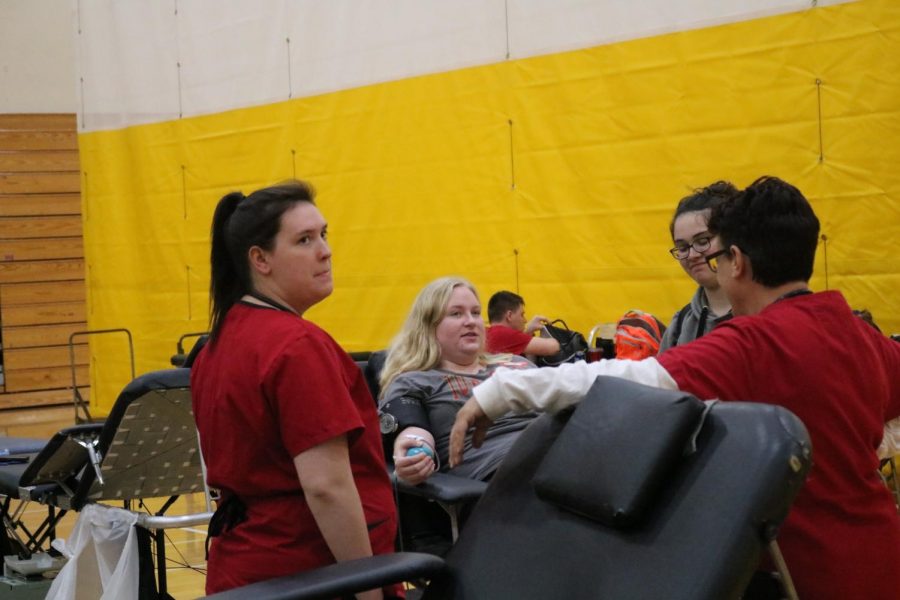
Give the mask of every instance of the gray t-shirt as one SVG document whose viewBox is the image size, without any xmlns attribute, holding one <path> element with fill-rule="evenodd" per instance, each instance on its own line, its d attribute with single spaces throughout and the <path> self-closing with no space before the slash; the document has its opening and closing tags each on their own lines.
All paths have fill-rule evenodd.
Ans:
<svg viewBox="0 0 900 600">
<path fill-rule="evenodd" d="M 380 404 L 382 408 L 401 397 L 406 406 L 415 405 L 420 406 L 430 426 L 426 427 L 434 436 L 442 472 L 450 471 L 448 457 L 450 432 L 458 411 L 470 396 L 474 387 L 488 378 L 500 367 L 519 368 L 534 368 L 533 364 L 520 356 L 502 354 L 488 356 L 488 363 L 478 374 L 462 374 L 440 369 L 407 372 L 398 376 L 387 389 Z M 532 413 L 516 415 L 510 413 L 496 420 L 489 429 L 482 447 L 477 449 L 472 447 L 470 434 L 466 438 L 463 463 L 451 470 L 453 474 L 483 481 L 492 475 L 520 433 L 536 415 Z"/>
</svg>

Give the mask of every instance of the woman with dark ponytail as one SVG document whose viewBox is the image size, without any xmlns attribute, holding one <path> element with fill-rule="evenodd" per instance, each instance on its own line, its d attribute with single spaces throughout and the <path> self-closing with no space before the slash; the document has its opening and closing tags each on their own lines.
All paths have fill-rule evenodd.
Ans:
<svg viewBox="0 0 900 600">
<path fill-rule="evenodd" d="M 238 191 L 221 198 L 213 216 L 211 252 L 211 338 L 194 363 L 191 381 L 194 408 L 209 485 L 222 493 L 209 529 L 212 542 L 209 552 L 206 592 L 213 593 L 255 582 L 350 559 L 393 551 L 397 523 L 391 487 L 386 471 L 374 402 L 358 367 L 327 333 L 302 317 L 305 311 L 332 293 L 331 253 L 327 240 L 327 224 L 315 204 L 313 189 L 307 183 L 292 181 L 256 191 L 246 197 Z M 399 587 L 358 594 L 358 598 L 372 599 L 402 595 Z"/>
</svg>

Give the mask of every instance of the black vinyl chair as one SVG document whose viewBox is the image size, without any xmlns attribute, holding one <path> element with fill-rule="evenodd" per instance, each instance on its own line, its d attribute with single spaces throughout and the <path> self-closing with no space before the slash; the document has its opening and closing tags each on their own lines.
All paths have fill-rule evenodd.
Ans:
<svg viewBox="0 0 900 600">
<path fill-rule="evenodd" d="M 23 473 L 19 485 L 20 491 L 27 492 L 31 500 L 54 504 L 60 508 L 79 510 L 87 501 L 128 500 L 177 495 L 204 491 L 200 454 L 191 406 L 188 369 L 168 369 L 149 373 L 135 379 L 123 389 L 106 420 L 101 424 L 92 424 L 68 428 L 56 434 L 47 445 L 30 463 Z"/>
<path fill-rule="evenodd" d="M 488 487 L 446 559 L 447 572 L 431 571 L 434 580 L 425 592 L 424 599 L 541 599 L 545 598 L 631 600 L 727 600 L 740 598 L 756 569 L 763 551 L 772 548 L 775 537 L 811 465 L 811 446 L 805 427 L 792 413 L 780 407 L 757 403 L 702 403 L 685 393 L 660 390 L 618 379 L 601 377 L 577 408 L 538 418 L 519 438 Z M 326 598 L 386 584 L 369 578 L 363 586 L 348 590 L 346 573 L 335 573 L 335 588 L 317 578 L 314 590 L 304 582 L 324 573 L 317 571 L 236 589 L 215 598 L 264 600 Z M 367 569 L 364 560 L 346 569 Z M 783 572 L 787 593 L 792 593 L 788 576 Z"/>
<path fill-rule="evenodd" d="M 165 512 L 180 495 L 206 491 L 196 426 L 193 418 L 190 391 L 190 369 L 175 368 L 148 373 L 136 378 L 123 389 L 106 420 L 101 424 L 86 424 L 60 430 L 37 454 L 30 456 L 27 465 L 0 467 L 0 494 L 26 501 L 35 501 L 59 510 L 52 516 L 56 519 L 46 526 L 52 528 L 66 510 L 81 510 L 88 502 L 119 501 L 129 508 L 132 501 L 164 497 L 169 498 L 155 515 L 138 513 L 138 525 L 155 533 L 160 594 L 166 592 L 164 529 L 191 526 L 208 522 L 211 515 L 209 511 L 192 515 L 166 516 Z M 34 552 L 47 537 L 42 536 L 28 549 Z"/>
<path fill-rule="evenodd" d="M 208 332 L 187 333 L 180 337 L 176 344 L 177 352 L 170 359 L 171 364 L 176 367 L 190 368 L 199 353 L 208 341 L 209 337 Z M 185 353 L 184 346 L 184 340 L 191 337 L 196 338 L 190 350 Z"/>
<path fill-rule="evenodd" d="M 28 506 L 28 501 L 20 496 L 19 483 L 23 474 L 34 457 L 46 447 L 49 441 L 33 438 L 0 437 L 0 501 L 0 518 L 2 525 L 0 532 L 0 555 L 5 556 L 14 554 L 23 559 L 30 558 L 32 554 L 45 548 L 55 536 L 55 527 L 66 511 L 58 511 L 54 506 L 48 506 L 46 516 L 33 531 L 25 523 L 22 518 Z"/>
</svg>

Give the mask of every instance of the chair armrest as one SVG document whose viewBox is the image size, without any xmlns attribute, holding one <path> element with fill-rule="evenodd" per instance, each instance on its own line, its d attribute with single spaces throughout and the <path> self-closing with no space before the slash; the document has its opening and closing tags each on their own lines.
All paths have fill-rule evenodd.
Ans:
<svg viewBox="0 0 900 600">
<path fill-rule="evenodd" d="M 447 572 L 447 567 L 442 558 L 433 555 L 417 553 L 395 553 L 375 556 L 338 563 L 310 571 L 251 584 L 206 597 L 215 600 L 310 600 L 334 598 L 384 586 L 389 584 L 425 578 L 431 579 Z"/>
<path fill-rule="evenodd" d="M 154 529 L 152 530 L 191 527 L 208 524 L 214 513 L 210 512 L 205 512 L 171 516 L 163 515 L 152 515 L 144 513 L 139 514 L 137 520 L 137 525 L 147 529 Z"/>
<path fill-rule="evenodd" d="M 483 494 L 489 484 L 485 482 L 439 472 L 431 474 L 425 481 L 418 485 L 411 485 L 393 476 L 400 492 L 406 494 L 450 504 L 478 500 Z"/>
</svg>

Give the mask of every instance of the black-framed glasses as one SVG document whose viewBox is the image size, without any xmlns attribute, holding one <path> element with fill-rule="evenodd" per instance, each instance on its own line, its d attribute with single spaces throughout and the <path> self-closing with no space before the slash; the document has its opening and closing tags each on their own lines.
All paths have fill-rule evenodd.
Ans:
<svg viewBox="0 0 900 600">
<path fill-rule="evenodd" d="M 710 247 L 712 236 L 703 236 L 695 239 L 690 243 L 682 243 L 678 244 L 669 250 L 670 254 L 676 259 L 680 260 L 688 257 L 692 247 L 698 254 L 701 254 L 709 249 Z"/>
<path fill-rule="evenodd" d="M 727 249 L 723 249 L 709 255 L 705 257 L 705 261 L 712 272 L 717 272 L 719 259 L 721 257 L 724 255 L 731 255 L 731 251 Z"/>
</svg>

